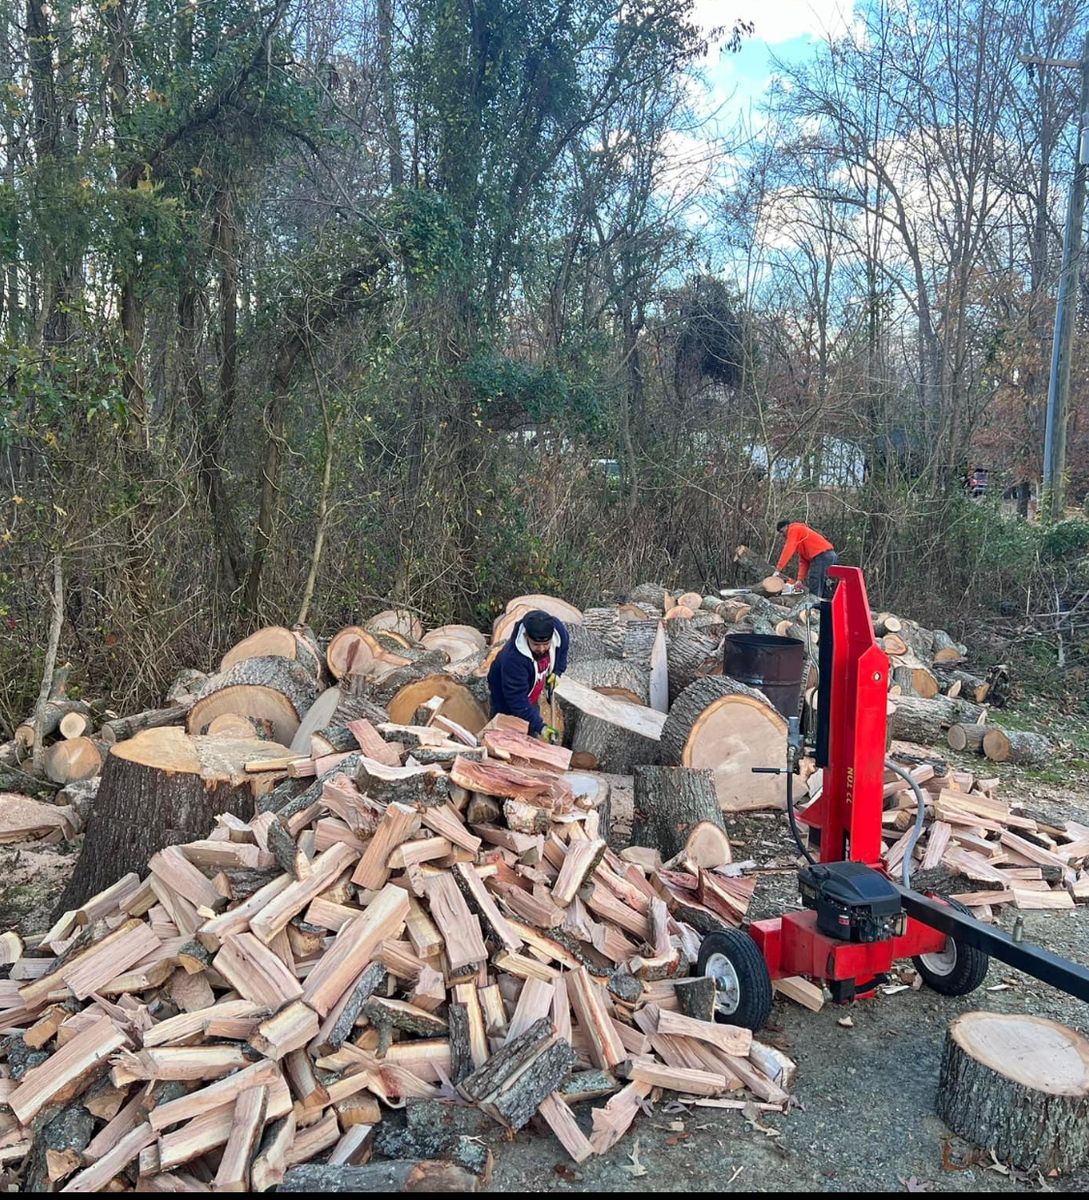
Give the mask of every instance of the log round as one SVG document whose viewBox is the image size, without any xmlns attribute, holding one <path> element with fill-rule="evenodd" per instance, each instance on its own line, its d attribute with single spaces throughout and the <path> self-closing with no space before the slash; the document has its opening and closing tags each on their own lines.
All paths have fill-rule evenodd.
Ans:
<svg viewBox="0 0 1089 1200">
<path fill-rule="evenodd" d="M 297 662 L 281 657 L 266 656 L 242 660 L 228 671 L 210 678 L 188 712 L 186 729 L 193 734 L 203 734 L 213 719 L 225 712 L 252 718 L 271 721 L 272 736 L 283 745 L 289 745 L 304 715 L 317 697 L 318 690 L 314 676 Z"/>
<path fill-rule="evenodd" d="M 44 766 L 46 776 L 54 782 L 62 785 L 92 777 L 100 773 L 104 757 L 103 744 L 85 736 L 57 741 L 46 750 Z"/>
<path fill-rule="evenodd" d="M 403 665 L 411 660 L 405 656 L 393 653 L 385 648 L 372 633 L 357 626 L 349 626 L 339 631 L 330 641 L 326 651 L 326 662 L 334 678 L 340 679 L 348 675 L 377 675 L 386 667 Z"/>
<path fill-rule="evenodd" d="M 527 594 L 512 598 L 505 607 L 508 614 L 518 607 L 524 606 L 527 611 L 537 609 L 544 611 L 558 618 L 566 624 L 573 624 L 582 621 L 582 612 L 578 608 L 559 598 L 543 594 Z"/>
<path fill-rule="evenodd" d="M 513 635 L 513 631 L 518 622 L 531 610 L 528 606 L 518 605 L 498 616 L 493 623 L 491 637 L 491 642 L 493 646 L 506 641 Z"/>
<path fill-rule="evenodd" d="M 634 802 L 631 844 L 657 848 L 664 859 L 669 859 L 683 850 L 692 831 L 702 822 L 710 822 L 725 832 L 712 771 L 680 767 L 638 766 L 634 772 Z"/>
<path fill-rule="evenodd" d="M 423 635 L 423 626 L 419 619 L 411 612 L 403 609 L 397 610 L 389 609 L 378 613 L 366 620 L 363 627 L 368 631 L 390 631 L 398 634 L 413 642 L 419 642 Z"/>
<path fill-rule="evenodd" d="M 628 598 L 628 603 L 632 605 L 647 605 L 664 612 L 666 607 L 665 599 L 669 595 L 663 585 L 656 583 L 642 583 L 633 588 Z"/>
<path fill-rule="evenodd" d="M 947 732 L 947 742 L 954 751 L 982 754 L 984 737 L 990 731 L 986 725 L 956 723 L 950 726 Z"/>
<path fill-rule="evenodd" d="M 1030 732 L 1007 730 L 992 725 L 984 736 L 982 745 L 984 754 L 990 761 L 1037 765 L 1047 761 L 1053 751 L 1052 744 L 1045 735 Z"/>
<path fill-rule="evenodd" d="M 447 656 L 448 660 L 451 664 L 463 661 L 479 653 L 481 647 L 461 636 L 443 635 L 434 631 L 425 635 L 421 645 L 430 650 L 442 650 Z"/>
<path fill-rule="evenodd" d="M 299 662 L 304 667 L 316 678 L 320 676 L 323 666 L 321 658 L 315 646 L 303 635 L 281 626 L 261 628 L 231 648 L 222 658 L 219 669 L 222 674 L 243 660 L 261 657 L 278 656 Z"/>
<path fill-rule="evenodd" d="M 233 713 L 223 713 L 211 721 L 205 731 L 205 736 L 227 737 L 234 739 L 241 738 L 245 739 L 256 738 L 261 735 L 253 719 L 244 717 Z"/>
<path fill-rule="evenodd" d="M 693 610 L 699 609 L 702 605 L 704 597 L 698 592 L 686 592 L 677 597 L 677 605 L 681 606 L 685 606 Z"/>
<path fill-rule="evenodd" d="M 254 739 L 239 740 L 189 735 L 176 726 L 147 730 L 111 748 L 103 768 L 101 781 L 78 863 L 60 901 L 59 912 L 74 908 L 130 871 L 145 875 L 149 858 L 164 846 L 206 838 L 215 825 L 215 815 L 228 811 L 246 820 L 254 817 L 256 800 L 282 777 L 273 771 L 246 774 L 244 764 L 255 759 L 284 757 L 288 752 L 285 745 Z"/>
<path fill-rule="evenodd" d="M 752 774 L 752 767 L 785 766 L 787 723 L 761 692 L 724 676 L 697 679 L 677 697 L 664 724 L 660 742 L 663 763 L 712 770 L 721 809 L 734 812 L 760 808 L 782 808 L 785 803 L 785 782 L 781 776 Z"/>
<path fill-rule="evenodd" d="M 958 1135 L 994 1153 L 997 1159 L 1032 1171 L 1072 1173 L 1089 1163 L 1089 1041 L 1076 1031 L 1049 1019 L 1015 1014 L 967 1012 L 953 1020 L 946 1034 L 936 1103 L 939 1117 Z"/>
<path fill-rule="evenodd" d="M 387 706 L 390 721 L 399 724 L 412 724 L 415 712 L 420 705 L 435 696 L 441 696 L 445 702 L 439 712 L 477 735 L 488 721 L 488 714 L 475 698 L 465 683 L 447 674 L 428 674 L 401 687 L 389 700 Z"/>
</svg>

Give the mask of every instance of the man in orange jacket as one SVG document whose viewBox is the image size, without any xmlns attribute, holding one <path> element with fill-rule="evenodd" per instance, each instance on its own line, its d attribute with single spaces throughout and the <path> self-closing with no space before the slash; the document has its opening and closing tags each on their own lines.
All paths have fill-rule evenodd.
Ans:
<svg viewBox="0 0 1089 1200">
<path fill-rule="evenodd" d="M 781 574 L 796 552 L 799 560 L 798 582 L 819 598 L 827 598 L 827 569 L 837 562 L 837 555 L 831 542 L 821 534 L 799 521 L 784 520 L 777 523 L 777 531 L 785 535 L 785 543 L 777 564 L 777 574 Z"/>
</svg>

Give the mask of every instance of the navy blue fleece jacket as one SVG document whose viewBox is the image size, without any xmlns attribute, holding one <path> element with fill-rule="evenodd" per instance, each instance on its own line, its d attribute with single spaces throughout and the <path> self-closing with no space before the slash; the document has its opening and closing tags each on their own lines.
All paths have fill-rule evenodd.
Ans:
<svg viewBox="0 0 1089 1200">
<path fill-rule="evenodd" d="M 528 702 L 536 677 L 535 661 L 526 643 L 523 622 L 519 621 L 515 626 L 510 639 L 493 661 L 488 674 L 488 680 L 491 697 L 492 715 L 503 713 L 520 717 L 528 722 L 533 735 L 539 734 L 545 724 L 536 707 Z M 555 619 L 552 643 L 552 671 L 559 676 L 566 670 L 570 635 L 560 619 Z"/>
</svg>

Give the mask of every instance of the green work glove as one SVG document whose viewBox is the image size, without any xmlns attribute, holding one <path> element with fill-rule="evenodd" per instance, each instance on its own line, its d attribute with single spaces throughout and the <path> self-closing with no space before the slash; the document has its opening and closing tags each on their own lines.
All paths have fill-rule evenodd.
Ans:
<svg viewBox="0 0 1089 1200">
<path fill-rule="evenodd" d="M 549 673 L 545 680 L 545 690 L 546 698 L 551 701 L 555 688 L 558 683 L 558 676 L 554 671 Z"/>
<path fill-rule="evenodd" d="M 559 733 L 557 729 L 550 725 L 544 725 L 539 735 L 540 739 L 550 744 L 556 744 L 559 737 Z"/>
</svg>

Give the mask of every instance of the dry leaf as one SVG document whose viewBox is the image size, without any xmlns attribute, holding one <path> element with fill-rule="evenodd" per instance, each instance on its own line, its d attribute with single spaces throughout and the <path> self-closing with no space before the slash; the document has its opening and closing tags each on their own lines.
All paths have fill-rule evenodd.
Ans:
<svg viewBox="0 0 1089 1200">
<path fill-rule="evenodd" d="M 579 1174 L 568 1166 L 562 1163 L 554 1164 L 553 1173 L 566 1182 L 574 1182 L 580 1178 Z"/>
<path fill-rule="evenodd" d="M 765 1133 L 769 1137 L 777 1137 L 781 1136 L 781 1131 L 763 1124 L 759 1119 L 759 1111 L 751 1102 L 746 1104 L 742 1110 L 742 1114 L 747 1123 L 755 1130 Z"/>
<path fill-rule="evenodd" d="M 632 1164 L 621 1164 L 620 1169 L 627 1172 L 634 1178 L 645 1176 L 648 1173 L 646 1168 L 639 1159 L 639 1152 L 640 1142 L 637 1138 L 629 1155 Z"/>
<path fill-rule="evenodd" d="M 929 1190 L 930 1186 L 928 1182 L 919 1181 L 914 1175 L 906 1179 L 902 1177 L 897 1177 L 907 1192 L 924 1192 Z"/>
<path fill-rule="evenodd" d="M 850 1015 L 837 1019 L 837 1024 L 842 1027 L 847 1028 L 854 1028 L 854 1023 Z"/>
</svg>

